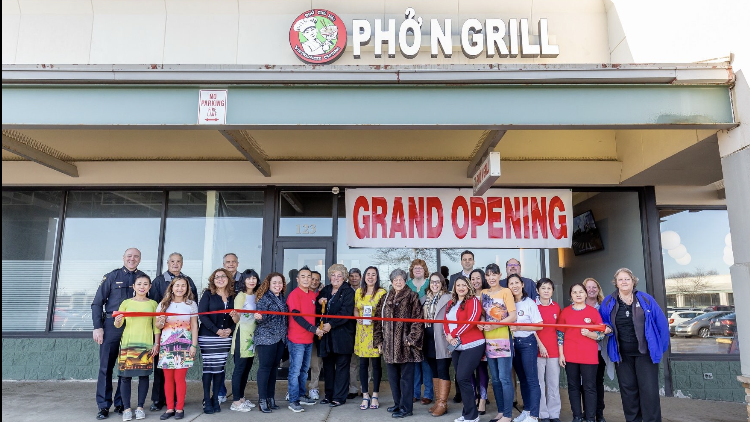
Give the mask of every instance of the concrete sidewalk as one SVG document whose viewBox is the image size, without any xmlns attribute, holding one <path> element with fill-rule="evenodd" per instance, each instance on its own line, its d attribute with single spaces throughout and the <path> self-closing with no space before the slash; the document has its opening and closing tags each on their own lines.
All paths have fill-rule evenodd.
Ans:
<svg viewBox="0 0 750 422">
<path fill-rule="evenodd" d="M 28 382 L 2 381 L 2 420 L 12 422 L 37 421 L 94 421 L 97 410 L 95 404 L 95 383 L 90 381 L 50 381 Z M 282 408 L 270 414 L 263 414 L 256 409 L 247 413 L 229 411 L 229 403 L 222 404 L 222 413 L 204 416 L 201 409 L 202 389 L 199 382 L 189 382 L 187 402 L 185 408 L 185 421 L 246 421 L 257 418 L 270 422 L 286 422 L 292 419 L 310 422 L 364 422 L 393 420 L 385 409 L 393 403 L 387 382 L 381 386 L 381 409 L 363 411 L 359 409 L 360 400 L 348 401 L 345 405 L 335 408 L 322 405 L 306 406 L 304 413 L 296 414 L 286 408 L 287 402 L 278 400 Z M 664 422 L 738 422 L 747 420 L 746 406 L 741 403 L 721 402 L 663 397 L 661 401 Z M 418 403 L 414 405 L 414 416 L 405 419 L 410 422 L 449 422 L 460 416 L 461 405 L 449 402 L 449 413 L 440 418 L 434 418 L 426 412 L 429 407 Z M 606 405 L 605 416 L 608 422 L 624 422 L 619 395 L 615 393 L 606 393 Z M 563 401 L 562 422 L 569 422 L 572 418 L 567 401 L 567 390 L 562 390 Z M 495 416 L 496 408 L 490 391 L 492 404 L 487 406 L 487 414 L 481 417 L 481 422 L 487 422 Z M 276 397 L 283 399 L 286 392 L 286 381 L 277 383 Z M 246 397 L 257 397 L 256 383 L 252 382 L 247 386 Z M 146 421 L 158 421 L 161 412 L 151 412 L 146 409 Z M 112 412 L 108 421 L 121 421 L 121 415 Z M 137 386 L 133 384 L 133 392 L 137 392 Z M 147 400 L 146 407 L 151 404 Z"/>
</svg>

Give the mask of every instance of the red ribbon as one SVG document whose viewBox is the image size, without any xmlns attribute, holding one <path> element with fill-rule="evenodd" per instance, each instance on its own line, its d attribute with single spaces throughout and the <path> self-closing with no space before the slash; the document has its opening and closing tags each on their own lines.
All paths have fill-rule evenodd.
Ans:
<svg viewBox="0 0 750 422">
<path fill-rule="evenodd" d="M 253 313 L 273 315 L 296 316 L 323 318 L 354 319 L 367 319 L 377 321 L 402 322 L 408 322 L 452 324 L 465 325 L 463 324 L 482 325 L 515 326 L 550 327 L 561 328 L 585 328 L 591 331 L 604 331 L 606 326 L 602 324 L 579 325 L 569 324 L 522 323 L 495 322 L 485 321 L 453 321 L 420 319 L 352 316 L 338 315 L 325 315 L 285 312 L 250 310 L 238 309 L 224 309 L 222 310 L 184 314 L 178 313 L 156 312 L 126 312 L 116 311 L 112 313 L 113 317 L 120 315 L 127 317 L 144 317 L 167 316 L 188 316 L 218 314 L 228 313 L 235 311 L 238 313 Z"/>
</svg>

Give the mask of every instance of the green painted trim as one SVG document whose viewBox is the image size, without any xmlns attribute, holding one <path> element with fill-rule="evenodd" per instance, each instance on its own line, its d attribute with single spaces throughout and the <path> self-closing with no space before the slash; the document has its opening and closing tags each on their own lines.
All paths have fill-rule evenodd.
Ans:
<svg viewBox="0 0 750 422">
<path fill-rule="evenodd" d="M 205 129 L 314 127 L 321 128 L 375 127 L 392 128 L 501 128 L 524 129 L 598 128 L 726 128 L 736 126 L 732 111 L 729 88 L 725 86 L 592 85 L 501 85 L 423 86 L 351 86 L 331 85 L 275 86 L 229 86 L 227 125 L 200 126 Z M 32 86 L 4 85 L 2 91 L 2 128 L 51 128 L 131 126 L 176 128 L 197 125 L 199 86 Z"/>
</svg>

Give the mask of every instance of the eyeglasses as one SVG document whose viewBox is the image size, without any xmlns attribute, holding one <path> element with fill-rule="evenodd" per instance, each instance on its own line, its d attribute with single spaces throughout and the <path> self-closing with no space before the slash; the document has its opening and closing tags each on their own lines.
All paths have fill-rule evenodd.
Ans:
<svg viewBox="0 0 750 422">
<path fill-rule="evenodd" d="M 522 265 L 518 264 L 507 264 L 507 267 L 519 267 Z"/>
<path fill-rule="evenodd" d="M 229 278 L 225 275 L 217 275 L 213 278 L 216 279 L 227 279 Z"/>
</svg>

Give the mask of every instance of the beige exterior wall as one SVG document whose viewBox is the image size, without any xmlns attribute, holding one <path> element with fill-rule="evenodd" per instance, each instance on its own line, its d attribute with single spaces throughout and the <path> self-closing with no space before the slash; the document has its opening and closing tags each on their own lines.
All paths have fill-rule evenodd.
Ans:
<svg viewBox="0 0 750 422">
<path fill-rule="evenodd" d="M 336 65 L 373 65 L 494 63 L 610 63 L 605 4 L 600 0 L 577 0 L 571 3 L 552 0 L 505 0 L 489 2 L 482 0 L 370 0 L 366 2 L 341 0 L 285 1 L 243 0 L 2 0 L 2 64 L 222 64 L 297 65 L 302 64 L 289 48 L 288 31 L 296 16 L 312 8 L 329 9 L 343 18 L 349 33 L 347 50 Z M 532 41 L 538 43 L 538 18 L 549 19 L 550 43 L 561 45 L 558 58 L 467 58 L 461 53 L 458 33 L 461 25 L 468 18 L 528 19 L 533 35 Z M 422 17 L 423 48 L 414 60 L 406 59 L 397 51 L 395 58 L 374 58 L 372 41 L 363 51 L 362 59 L 354 59 L 351 50 L 351 19 L 368 19 L 374 26 L 374 19 L 396 19 L 397 28 L 404 19 L 404 11 L 409 7 L 414 8 L 418 17 Z M 431 59 L 429 47 L 430 21 L 452 18 L 454 51 L 451 58 Z"/>
</svg>

